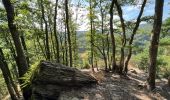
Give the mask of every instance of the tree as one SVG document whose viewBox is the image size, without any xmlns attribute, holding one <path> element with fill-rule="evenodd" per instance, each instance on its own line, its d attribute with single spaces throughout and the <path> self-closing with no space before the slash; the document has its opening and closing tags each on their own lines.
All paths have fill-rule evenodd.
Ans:
<svg viewBox="0 0 170 100">
<path fill-rule="evenodd" d="M 43 3 L 44 5 L 43 0 L 41 0 L 40 4 L 41 6 L 41 8 L 42 18 L 45 24 L 45 46 L 46 50 L 45 48 L 46 52 L 47 60 L 50 60 L 51 58 L 50 52 L 49 41 L 49 37 L 48 39 L 49 35 L 48 30 L 48 25 L 45 15 L 44 7 Z"/>
<path fill-rule="evenodd" d="M 94 29 L 93 24 L 94 26 L 93 21 L 93 9 L 92 0 L 89 1 L 90 7 L 90 36 L 91 50 L 91 63 L 93 73 L 94 71 L 94 30 L 93 27 Z"/>
<path fill-rule="evenodd" d="M 128 46 L 129 45 L 128 53 L 125 63 L 124 70 L 126 74 L 128 70 L 129 59 L 130 60 L 131 59 L 132 51 L 132 46 L 135 34 L 136 34 L 140 24 L 142 15 L 144 10 L 144 8 L 146 4 L 147 0 L 144 0 L 140 11 L 136 21 L 135 26 L 133 30 L 132 34 L 130 38 L 129 42 Z"/>
<path fill-rule="evenodd" d="M 115 4 L 118 12 L 119 18 L 120 16 L 121 25 L 123 33 L 123 35 L 121 39 L 122 43 L 121 52 L 120 64 L 119 68 L 120 66 L 119 71 L 121 73 L 122 73 L 124 65 L 124 49 L 126 45 L 126 33 L 124 20 L 123 15 L 122 9 L 120 5 L 117 0 L 115 0 Z"/>
<path fill-rule="evenodd" d="M 69 24 L 69 17 L 68 4 L 68 0 L 65 0 L 65 7 L 66 19 L 66 23 L 67 31 L 68 39 L 69 53 L 69 59 L 70 57 L 69 61 L 70 59 L 69 64 L 70 62 L 70 67 L 72 67 L 72 50 L 71 37 L 70 29 Z"/>
<path fill-rule="evenodd" d="M 10 0 L 2 0 L 7 13 L 8 25 L 9 29 L 13 39 L 15 47 L 17 54 L 18 66 L 19 76 L 22 77 L 23 77 L 23 76 L 26 72 L 28 70 L 28 66 L 26 58 L 22 48 L 21 42 L 19 38 L 19 34 L 16 26 L 14 22 L 14 17 L 15 17 L 14 13 L 14 9 L 13 5 L 12 5 Z M 28 92 L 26 88 L 23 88 L 23 95 L 26 100 L 28 97 Z M 20 83 L 22 84 L 23 83 L 20 79 Z"/>
<path fill-rule="evenodd" d="M 18 92 L 19 93 L 16 87 L 15 88 L 16 84 L 15 86 L 14 83 L 10 73 L 10 71 L 4 57 L 4 55 L 1 47 L 0 50 L 0 68 L 2 71 L 2 75 L 3 73 L 4 79 L 6 84 L 10 95 L 12 100 L 18 100 L 19 98 L 17 96 Z"/>
<path fill-rule="evenodd" d="M 115 1 L 116 0 L 112 0 L 110 8 L 110 32 L 112 44 L 112 71 L 113 71 L 117 70 L 116 66 L 117 68 L 116 64 L 115 53 L 116 48 L 115 41 L 114 33 L 112 32 L 114 32 L 113 25 L 113 9 Z"/>
<path fill-rule="evenodd" d="M 57 52 L 56 50 L 57 54 L 56 58 L 58 63 L 60 63 L 59 49 L 59 42 L 58 38 L 57 29 L 56 25 L 57 25 L 56 21 L 57 17 L 57 12 L 58 0 L 56 0 L 55 7 L 54 20 L 54 33 L 56 44 L 56 48 Z"/>
<path fill-rule="evenodd" d="M 149 89 L 152 90 L 155 88 L 155 80 L 156 72 L 157 56 L 158 50 L 159 40 L 160 34 L 162 23 L 163 10 L 164 0 L 156 0 L 155 5 L 155 11 L 154 22 L 153 29 L 151 37 L 150 47 L 149 52 L 149 58 L 150 58 L 149 62 L 150 60 L 149 65 L 149 78 L 148 76 Z"/>
</svg>

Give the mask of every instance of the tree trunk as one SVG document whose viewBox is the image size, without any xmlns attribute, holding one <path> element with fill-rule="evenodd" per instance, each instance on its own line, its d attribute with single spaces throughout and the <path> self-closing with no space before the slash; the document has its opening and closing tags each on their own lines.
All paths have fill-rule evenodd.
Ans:
<svg viewBox="0 0 170 100">
<path fill-rule="evenodd" d="M 110 44 L 109 39 L 109 32 L 107 35 L 107 59 L 108 63 L 109 71 L 111 71 L 110 60 L 110 55 L 109 54 L 110 50 L 110 46 L 109 42 Z"/>
<path fill-rule="evenodd" d="M 17 66 L 19 64 L 18 61 L 16 53 L 10 38 L 7 33 L 5 36 L 6 37 L 4 37 L 7 44 L 7 45 L 11 45 L 10 46 L 9 48 L 12 56 L 15 60 Z M 15 68 L 14 66 L 14 69 L 15 74 L 17 81 L 19 77 L 18 73 L 17 68 L 14 64 Z"/>
<path fill-rule="evenodd" d="M 67 35 L 67 28 L 65 24 L 65 34 L 64 39 L 65 37 L 64 41 L 65 39 L 65 65 L 68 66 L 68 48 Z M 64 17 L 65 19 L 66 21 L 66 17 Z"/>
<path fill-rule="evenodd" d="M 68 5 L 68 0 L 65 0 L 65 8 L 66 18 L 66 22 L 67 30 L 68 38 L 69 52 L 69 56 L 70 60 L 69 58 L 70 62 L 69 60 L 70 66 L 71 68 L 72 66 L 72 50 L 71 37 L 69 26 L 69 18 Z"/>
<path fill-rule="evenodd" d="M 25 39 L 23 35 L 20 36 L 20 37 L 23 48 L 25 50 L 26 54 L 26 58 L 28 66 L 29 68 L 29 60 L 27 47 L 25 41 Z"/>
<path fill-rule="evenodd" d="M 125 65 L 124 70 L 126 74 L 128 70 L 129 59 L 130 60 L 131 59 L 132 51 L 132 46 L 134 38 L 135 35 L 137 31 L 141 21 L 141 17 L 143 13 L 145 5 L 146 5 L 147 0 L 144 0 L 139 14 L 137 18 L 136 24 L 134 30 L 133 28 L 133 32 L 130 39 L 129 44 L 128 55 L 125 62 Z"/>
<path fill-rule="evenodd" d="M 153 29 L 152 33 L 153 32 L 151 36 L 151 41 L 149 53 L 150 62 L 149 69 L 149 75 L 148 79 L 149 87 L 152 91 L 155 87 L 155 81 L 157 61 L 157 56 L 159 41 L 160 34 L 162 23 L 163 10 L 164 0 L 156 0 L 155 7 L 155 11 L 154 22 Z"/>
<path fill-rule="evenodd" d="M 107 59 L 105 51 L 105 39 L 102 39 L 102 49 L 103 55 L 105 66 L 105 71 L 109 70 L 108 69 Z M 102 5 L 102 0 L 100 0 L 100 7 L 101 21 L 102 25 L 101 26 L 102 31 L 102 35 L 104 35 L 104 15 Z"/>
<path fill-rule="evenodd" d="M 18 65 L 19 76 L 22 77 L 23 77 L 23 76 L 26 72 L 28 70 L 28 66 L 27 61 L 22 48 L 21 41 L 20 42 L 18 31 L 16 25 L 14 23 L 14 8 L 10 1 L 11 0 L 2 0 L 7 13 L 8 25 L 10 31 L 14 42 L 15 48 L 17 53 Z M 29 96 L 29 95 L 26 89 L 24 87 L 23 90 L 23 95 L 26 100 Z M 20 83 L 22 84 L 23 83 L 20 79 Z"/>
<path fill-rule="evenodd" d="M 92 1 L 90 0 L 89 4 L 90 2 L 90 29 L 91 35 L 90 36 L 91 42 L 90 40 L 91 46 L 91 64 L 92 70 L 94 73 L 94 53 L 93 55 L 94 47 L 93 48 L 94 44 L 93 41 L 94 43 L 93 34 L 93 24 L 92 11 Z"/>
<path fill-rule="evenodd" d="M 122 30 L 123 32 L 122 42 L 121 53 L 120 64 L 119 68 L 120 67 L 119 71 L 122 75 L 124 64 L 124 50 L 126 43 L 126 36 L 125 25 L 123 17 L 122 9 L 120 5 L 117 0 L 115 0 L 115 4 L 117 8 L 118 14 L 120 18 Z"/>
<path fill-rule="evenodd" d="M 114 33 L 113 24 L 113 10 L 114 4 L 114 0 L 112 0 L 112 2 L 110 8 L 110 32 L 112 43 L 112 71 L 115 71 L 116 69 L 116 65 L 115 52 L 116 48 L 115 43 L 115 39 L 114 35 L 113 31 Z"/>
<path fill-rule="evenodd" d="M 56 21 L 57 17 L 57 12 L 58 0 L 56 0 L 55 7 L 54 21 L 54 33 L 56 44 L 56 51 L 57 53 L 56 58 L 58 63 L 60 63 L 59 49 L 59 41 L 57 31 L 56 25 L 57 25 Z"/>
<path fill-rule="evenodd" d="M 41 8 L 42 18 L 45 24 L 45 44 L 46 52 L 47 60 L 50 60 L 51 56 L 50 54 L 49 41 L 48 36 L 49 38 L 48 30 L 48 26 L 47 22 L 45 18 L 44 6 L 43 5 L 43 0 L 41 0 L 41 4 L 40 2 L 41 6 Z"/>
<path fill-rule="evenodd" d="M 28 67 L 25 55 L 24 54 L 21 43 L 21 40 L 20 42 L 18 31 L 15 24 L 14 23 L 14 10 L 13 6 L 10 1 L 11 0 L 3 0 L 3 3 L 7 13 L 8 25 L 9 28 L 13 39 L 17 54 L 17 56 L 19 63 L 18 68 L 20 77 L 22 77 L 26 72 L 28 68 Z"/>
<path fill-rule="evenodd" d="M 1 48 L 0 49 L 0 55 L 2 62 L 4 66 L 5 71 L 7 74 L 9 78 L 9 80 L 14 89 L 15 92 L 18 97 L 20 96 L 19 91 L 16 84 L 15 84 L 11 75 L 11 73 L 8 66 L 7 62 L 6 62 L 4 54 Z"/>
<path fill-rule="evenodd" d="M 7 86 L 7 88 L 11 97 L 12 100 L 18 100 L 17 96 L 17 92 L 19 91 L 15 91 L 15 89 L 12 84 L 13 81 L 10 80 L 12 80 L 11 77 L 12 79 L 9 68 L 8 67 L 6 62 L 5 61 L 3 53 L 1 47 L 0 49 L 0 67 L 2 71 L 2 73 L 4 77 L 5 82 Z"/>
</svg>

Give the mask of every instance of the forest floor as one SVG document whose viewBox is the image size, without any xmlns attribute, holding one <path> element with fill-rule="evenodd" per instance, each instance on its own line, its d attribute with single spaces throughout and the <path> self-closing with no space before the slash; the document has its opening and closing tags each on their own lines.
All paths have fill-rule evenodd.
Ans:
<svg viewBox="0 0 170 100">
<path fill-rule="evenodd" d="M 95 73 L 92 73 L 90 69 L 83 69 L 82 71 L 85 73 L 91 74 L 93 76 L 98 80 L 99 80 L 98 84 L 87 87 L 79 88 L 78 89 L 66 90 L 62 92 L 61 93 L 59 100 L 170 100 L 170 87 L 167 86 L 167 81 L 166 79 L 162 79 L 156 80 L 156 85 L 157 85 L 155 90 L 151 92 L 148 91 L 146 83 L 147 73 L 144 72 L 136 68 L 130 68 L 130 70 L 128 73 L 127 77 L 112 73 L 105 73 L 105 71 L 97 71 L 95 68 Z M 11 96 L 7 95 L 3 100 L 10 100 L 9 97 Z"/>
<path fill-rule="evenodd" d="M 106 73 L 103 71 L 97 71 L 94 73 L 87 69 L 82 70 L 83 72 L 92 74 L 95 77 L 99 80 L 99 84 L 91 86 L 92 87 L 85 87 L 77 89 L 75 89 L 67 91 L 67 90 L 62 92 L 60 96 L 59 100 L 170 100 L 170 87 L 167 86 L 167 80 L 165 79 L 156 80 L 156 84 L 157 86 L 155 90 L 151 92 L 148 91 L 147 88 L 146 82 L 147 74 L 140 70 L 136 68 L 131 68 L 129 72 L 127 77 L 121 76 L 117 74 L 110 73 Z"/>
</svg>

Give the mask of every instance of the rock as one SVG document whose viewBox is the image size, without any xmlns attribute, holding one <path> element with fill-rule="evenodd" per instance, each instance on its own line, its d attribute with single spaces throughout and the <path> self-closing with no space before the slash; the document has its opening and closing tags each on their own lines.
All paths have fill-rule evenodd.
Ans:
<svg viewBox="0 0 170 100">
<path fill-rule="evenodd" d="M 168 85 L 170 88 L 170 75 L 168 78 Z"/>
<path fill-rule="evenodd" d="M 137 71 L 133 69 L 131 69 L 130 72 L 136 74 L 137 74 Z"/>
<path fill-rule="evenodd" d="M 79 99 L 75 97 L 70 100 L 79 100 Z"/>
<path fill-rule="evenodd" d="M 104 98 L 100 95 L 102 94 L 96 94 L 95 96 L 95 100 L 104 100 Z"/>
<path fill-rule="evenodd" d="M 147 88 L 147 83 L 145 81 L 144 83 L 140 83 L 138 84 L 138 88 L 141 89 Z"/>
<path fill-rule="evenodd" d="M 49 62 L 50 61 L 42 61 L 39 66 L 38 74 L 37 72 L 32 81 L 31 87 L 32 85 L 32 96 L 33 100 L 57 100 L 61 92 L 62 91 L 66 90 L 70 90 L 73 88 L 80 88 L 86 86 L 88 86 L 92 84 L 96 84 L 97 82 L 97 80 L 93 77 L 87 74 L 83 73 L 77 69 L 75 68 L 68 67 L 61 64 Z"/>
</svg>

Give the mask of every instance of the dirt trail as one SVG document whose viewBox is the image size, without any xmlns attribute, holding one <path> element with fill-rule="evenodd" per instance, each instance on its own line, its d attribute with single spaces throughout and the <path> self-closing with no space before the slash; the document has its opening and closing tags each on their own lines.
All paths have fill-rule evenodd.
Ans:
<svg viewBox="0 0 170 100">
<path fill-rule="evenodd" d="M 166 86 L 167 82 L 165 79 L 160 80 L 156 80 L 157 88 L 152 93 L 148 91 L 147 91 L 145 82 L 147 77 L 147 74 L 140 70 L 136 68 L 131 68 L 129 72 L 127 77 L 121 76 L 117 74 L 110 73 L 106 73 L 103 71 L 97 71 L 95 68 L 96 73 L 93 73 L 89 70 L 91 69 L 86 69 L 82 70 L 83 72 L 88 73 L 89 73 L 95 77 L 99 80 L 99 84 L 87 87 L 79 88 L 70 90 L 66 90 L 62 92 L 59 98 L 59 100 L 170 100 L 170 87 Z M 10 100 L 8 94 L 8 96 L 2 100 Z"/>
<path fill-rule="evenodd" d="M 146 78 L 146 73 L 143 72 L 137 69 L 131 69 L 129 73 L 128 72 L 128 77 L 121 76 L 117 74 L 109 73 L 105 73 L 104 71 L 100 71 L 92 74 L 94 76 L 99 80 L 99 84 L 91 87 L 89 88 L 83 87 L 85 88 L 74 89 L 70 92 L 71 91 L 65 91 L 61 93 L 60 100 L 170 100 L 170 88 L 165 85 L 166 83 L 163 81 L 159 81 L 161 84 L 161 82 L 164 84 L 158 86 L 154 91 L 153 93 L 147 91 L 145 82 Z M 87 70 L 83 70 L 87 73 L 89 73 L 91 72 Z"/>
</svg>

